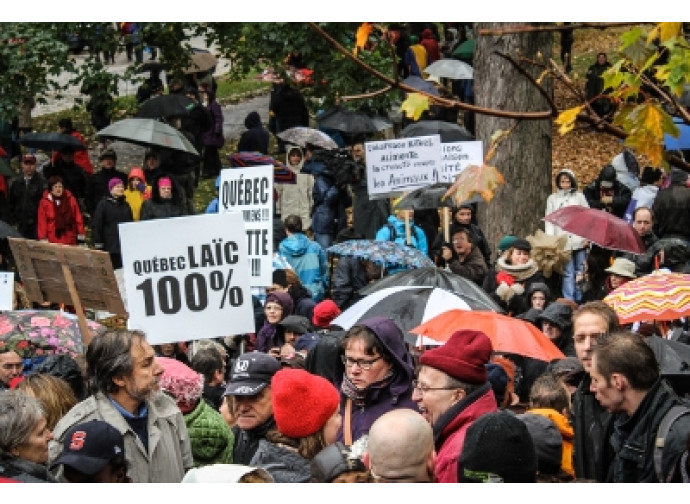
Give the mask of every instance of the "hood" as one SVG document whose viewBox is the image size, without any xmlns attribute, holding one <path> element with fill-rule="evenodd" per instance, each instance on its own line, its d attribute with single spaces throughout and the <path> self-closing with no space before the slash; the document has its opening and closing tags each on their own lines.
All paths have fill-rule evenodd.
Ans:
<svg viewBox="0 0 690 504">
<path fill-rule="evenodd" d="M 640 172 L 639 164 L 633 153 L 626 149 L 617 155 L 612 159 L 611 164 L 615 169 L 617 173 L 622 174 L 630 173 L 636 176 L 639 176 Z"/>
<path fill-rule="evenodd" d="M 307 251 L 310 242 L 304 234 L 300 233 L 296 233 L 289 236 L 281 242 L 281 245 L 287 250 L 290 255 L 295 256 L 303 256 Z"/>
<path fill-rule="evenodd" d="M 245 117 L 244 124 L 247 129 L 251 129 L 257 127 L 261 127 L 262 124 L 260 116 L 257 111 L 252 111 Z"/>
<path fill-rule="evenodd" d="M 412 358 L 407 349 L 401 329 L 390 319 L 385 317 L 372 317 L 356 323 L 366 327 L 374 333 L 386 349 L 393 357 L 395 361 L 397 370 L 401 371 L 408 384 L 414 377 L 414 368 Z"/>
<path fill-rule="evenodd" d="M 304 164 L 304 153 L 302 148 L 298 146 L 292 145 L 288 145 L 286 148 L 286 152 L 285 163 L 289 168 L 298 173 L 299 173 L 302 168 Z M 297 150 L 300 154 L 301 158 L 299 163 L 296 165 L 291 165 L 289 160 L 290 154 L 293 150 Z"/>
<path fill-rule="evenodd" d="M 615 183 L 617 179 L 617 172 L 614 166 L 609 164 L 604 167 L 600 172 L 597 180 L 600 182 L 605 181 Z"/>
<path fill-rule="evenodd" d="M 130 171 L 128 175 L 128 180 L 129 180 L 134 177 L 136 177 L 140 179 L 145 183 L 146 183 L 146 179 L 143 170 L 139 167 L 133 167 Z"/>
<path fill-rule="evenodd" d="M 432 30 L 428 28 L 427 28 L 425 29 L 424 29 L 421 35 L 421 38 L 424 39 L 430 39 L 434 38 Z"/>
<path fill-rule="evenodd" d="M 676 167 L 672 167 L 669 175 L 670 183 L 674 185 L 684 185 L 688 178 L 688 173 Z"/>
<path fill-rule="evenodd" d="M 556 302 L 547 306 L 536 318 L 537 323 L 540 324 L 542 320 L 546 320 L 560 327 L 562 332 L 566 332 L 571 326 L 572 308 L 564 303 Z"/>
<path fill-rule="evenodd" d="M 558 184 L 557 182 L 560 176 L 564 174 L 569 177 L 572 186 L 570 192 L 577 192 L 578 188 L 577 180 L 573 171 L 567 168 L 563 168 L 558 171 L 555 175 L 554 182 L 558 189 Z"/>
</svg>

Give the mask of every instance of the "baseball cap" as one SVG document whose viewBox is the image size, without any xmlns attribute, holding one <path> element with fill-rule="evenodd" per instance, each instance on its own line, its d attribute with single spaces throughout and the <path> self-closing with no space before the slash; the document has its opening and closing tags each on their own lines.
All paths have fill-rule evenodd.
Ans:
<svg viewBox="0 0 690 504">
<path fill-rule="evenodd" d="M 101 471 L 115 456 L 120 455 L 124 456 L 124 439 L 121 433 L 107 422 L 99 420 L 93 420 L 72 426 L 65 434 L 62 454 L 54 462 L 51 467 L 59 465 L 66 465 L 86 475 L 91 476 Z"/>
<path fill-rule="evenodd" d="M 273 376 L 281 367 L 280 362 L 274 357 L 265 353 L 255 351 L 242 354 L 237 358 L 232 368 L 230 382 L 227 387 L 224 395 L 252 396 L 256 395 L 269 385 Z"/>
</svg>

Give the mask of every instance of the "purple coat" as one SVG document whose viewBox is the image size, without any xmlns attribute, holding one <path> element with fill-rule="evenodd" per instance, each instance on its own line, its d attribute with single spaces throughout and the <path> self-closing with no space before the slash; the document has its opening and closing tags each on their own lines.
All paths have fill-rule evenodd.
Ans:
<svg viewBox="0 0 690 504">
<path fill-rule="evenodd" d="M 207 90 L 208 98 L 209 99 L 207 109 L 211 117 L 211 127 L 204 133 L 203 137 L 204 145 L 209 145 L 218 147 L 222 147 L 224 143 L 223 130 L 223 115 L 222 110 L 215 98 L 215 94 L 210 90 Z"/>
<path fill-rule="evenodd" d="M 405 345 L 402 332 L 392 320 L 384 317 L 373 317 L 357 323 L 365 326 L 374 332 L 386 349 L 394 358 L 396 374 L 387 388 L 370 390 L 365 399 L 366 403 L 362 408 L 353 405 L 351 424 L 353 442 L 357 440 L 363 435 L 368 434 L 371 426 L 377 418 L 386 413 L 395 409 L 406 408 L 418 411 L 417 403 L 411 399 L 413 390 L 411 383 L 414 377 L 414 371 L 412 358 Z M 347 398 L 341 391 L 341 413 L 344 419 Z M 342 442 L 344 421 L 339 431 L 337 440 Z"/>
</svg>

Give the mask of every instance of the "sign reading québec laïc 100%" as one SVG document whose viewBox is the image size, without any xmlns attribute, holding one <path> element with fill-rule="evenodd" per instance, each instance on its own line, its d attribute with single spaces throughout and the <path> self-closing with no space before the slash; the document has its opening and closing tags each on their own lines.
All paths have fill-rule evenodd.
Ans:
<svg viewBox="0 0 690 504">
<path fill-rule="evenodd" d="M 150 343 L 169 342 L 240 334 L 255 331 L 248 272 L 246 235 L 241 215 L 235 214 L 213 214 L 124 224 L 119 227 L 122 247 L 125 282 L 129 311 L 128 328 L 145 330 Z"/>
</svg>

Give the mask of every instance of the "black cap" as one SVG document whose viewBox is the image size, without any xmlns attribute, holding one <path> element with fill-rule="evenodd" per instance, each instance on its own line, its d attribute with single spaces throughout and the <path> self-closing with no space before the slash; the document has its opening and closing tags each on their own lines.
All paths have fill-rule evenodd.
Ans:
<svg viewBox="0 0 690 504">
<path fill-rule="evenodd" d="M 125 451 L 123 435 L 106 421 L 94 420 L 75 425 L 66 431 L 63 442 L 63 450 L 61 454 L 51 467 L 59 465 L 67 465 L 81 473 L 90 476 L 95 474 L 102 470 L 115 456 L 120 455 L 124 456 Z"/>
<path fill-rule="evenodd" d="M 281 367 L 279 361 L 274 357 L 265 353 L 256 351 L 254 352 L 244 353 L 237 358 L 233 366 L 229 385 L 227 387 L 224 395 L 252 396 L 256 395 L 269 385 L 273 376 Z"/>
<path fill-rule="evenodd" d="M 99 160 L 108 159 L 106 158 L 112 159 L 116 161 L 117 160 L 117 156 L 115 151 L 111 149 L 107 149 L 99 156 Z"/>
<path fill-rule="evenodd" d="M 522 238 L 517 238 L 512 244 L 512 248 L 525 251 L 530 252 L 532 248 L 531 244 L 526 239 Z"/>
</svg>

